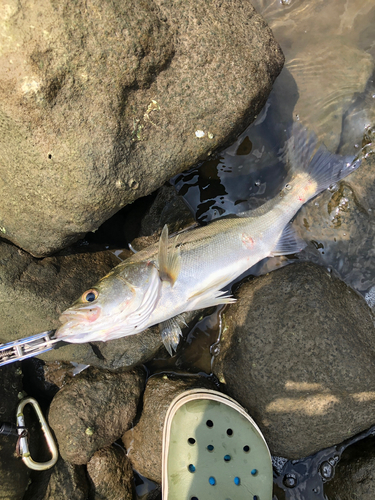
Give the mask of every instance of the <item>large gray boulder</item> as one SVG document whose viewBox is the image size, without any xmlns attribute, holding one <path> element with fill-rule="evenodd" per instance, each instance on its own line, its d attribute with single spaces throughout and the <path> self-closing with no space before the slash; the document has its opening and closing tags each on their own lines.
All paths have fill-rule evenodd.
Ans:
<svg viewBox="0 0 375 500">
<path fill-rule="evenodd" d="M 229 307 L 224 316 L 220 351 L 214 362 L 213 371 L 226 386 L 228 393 L 246 408 L 263 431 L 272 454 L 292 459 L 304 457 L 345 440 L 375 423 L 375 330 L 372 314 L 364 299 L 325 269 L 309 263 L 288 266 L 244 284 L 236 294 L 238 301 Z"/>
<path fill-rule="evenodd" d="M 153 191 L 173 175 L 186 169 L 234 137 L 250 123 L 261 109 L 284 62 L 284 57 L 268 26 L 248 1 L 218 2 L 214 0 L 175 1 L 145 0 L 141 3 L 125 0 L 83 2 L 42 0 L 32 3 L 9 0 L 0 14 L 1 45 L 0 50 L 0 183 L 2 196 L 0 203 L 0 234 L 35 256 L 43 256 L 61 248 L 97 227 L 126 204 Z"/>
</svg>

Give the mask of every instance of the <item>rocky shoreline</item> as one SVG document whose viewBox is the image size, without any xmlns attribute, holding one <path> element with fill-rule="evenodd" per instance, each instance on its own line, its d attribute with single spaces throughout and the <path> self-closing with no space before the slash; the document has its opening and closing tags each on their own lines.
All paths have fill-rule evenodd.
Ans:
<svg viewBox="0 0 375 500">
<path fill-rule="evenodd" d="M 5 41 L 0 56 L 4 70 L 0 75 L 0 286 L 1 344 L 57 327 L 60 314 L 89 287 L 131 254 L 128 243 L 137 251 L 157 241 L 165 223 L 172 233 L 195 225 L 194 216 L 167 180 L 208 158 L 220 163 L 219 151 L 240 135 L 261 111 L 285 60 L 270 28 L 249 2 L 185 1 L 146 0 L 136 5 L 130 1 L 80 2 L 40 0 L 37 8 L 11 0 L 0 12 L 0 31 Z M 27 393 L 39 399 L 59 447 L 59 460 L 51 470 L 40 472 L 30 471 L 15 454 L 17 437 L 0 435 L 0 500 L 160 500 L 162 432 L 165 414 L 172 399 L 189 388 L 217 389 L 237 400 L 259 424 L 274 458 L 275 498 L 293 500 L 308 484 L 317 499 L 373 499 L 373 436 L 375 397 L 375 357 L 373 233 L 375 162 L 368 154 L 374 130 L 368 127 L 362 166 L 355 174 L 305 206 L 293 221 L 310 245 L 297 257 L 272 260 L 233 288 L 237 302 L 214 312 L 217 338 L 195 358 L 205 358 L 206 371 L 171 363 L 156 326 L 138 334 L 107 342 L 64 345 L 33 360 L 0 367 L 0 422 L 15 422 L 17 404 Z M 345 136 L 358 113 L 347 104 L 365 89 L 368 102 L 373 64 L 370 55 L 345 44 L 344 57 L 363 70 L 359 78 L 352 78 L 332 123 L 325 121 L 323 135 L 338 152 L 352 152 L 351 138 Z M 286 133 L 288 116 L 280 87 L 275 87 L 270 114 L 277 123 L 275 138 Z M 292 94 L 309 87 L 297 52 L 297 66 L 280 78 Z M 32 454 L 41 461 L 47 458 L 36 419 L 27 412 Z M 310 112 L 314 106 L 307 91 L 294 112 Z M 195 321 L 208 311 L 186 314 L 185 337 Z M 245 149 L 232 145 L 240 157 L 249 155 L 253 146 L 248 136 Z M 213 179 L 209 176 L 198 188 L 206 190 Z M 309 470 L 309 481 L 302 482 L 302 470 Z M 260 161 L 263 153 L 254 148 L 253 154 Z M 262 125 L 268 106 L 256 124 Z M 341 37 L 333 46 L 343 47 Z"/>
</svg>

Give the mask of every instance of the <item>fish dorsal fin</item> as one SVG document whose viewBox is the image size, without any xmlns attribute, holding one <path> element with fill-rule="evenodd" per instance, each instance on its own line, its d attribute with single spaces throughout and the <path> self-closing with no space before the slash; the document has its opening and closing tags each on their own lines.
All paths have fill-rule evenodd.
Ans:
<svg viewBox="0 0 375 500">
<path fill-rule="evenodd" d="M 159 328 L 161 336 L 163 342 L 165 347 L 170 355 L 173 356 L 173 351 L 176 351 L 182 334 L 181 328 L 178 323 L 179 316 L 169 319 L 159 324 Z"/>
<path fill-rule="evenodd" d="M 279 239 L 275 248 L 271 253 L 270 256 L 278 256 L 287 255 L 300 252 L 304 248 L 307 246 L 306 242 L 297 235 L 294 228 L 293 228 L 292 224 L 288 224 L 284 229 Z"/>
<path fill-rule="evenodd" d="M 180 249 L 175 244 L 177 237 L 173 240 L 172 245 L 169 245 L 168 232 L 168 226 L 164 225 L 159 242 L 158 261 L 159 273 L 161 281 L 167 281 L 173 286 L 176 281 L 180 271 L 181 262 L 180 253 Z"/>
</svg>

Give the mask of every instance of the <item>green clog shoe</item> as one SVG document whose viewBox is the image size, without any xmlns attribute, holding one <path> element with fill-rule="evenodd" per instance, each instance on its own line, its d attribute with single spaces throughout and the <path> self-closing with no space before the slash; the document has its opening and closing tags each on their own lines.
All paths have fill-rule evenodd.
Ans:
<svg viewBox="0 0 375 500">
<path fill-rule="evenodd" d="M 272 500 L 273 476 L 271 457 L 267 444 L 259 428 L 243 408 L 231 398 L 216 391 L 201 389 L 193 389 L 183 393 L 174 399 L 169 408 L 165 420 L 163 436 L 162 475 L 162 500 Z"/>
</svg>

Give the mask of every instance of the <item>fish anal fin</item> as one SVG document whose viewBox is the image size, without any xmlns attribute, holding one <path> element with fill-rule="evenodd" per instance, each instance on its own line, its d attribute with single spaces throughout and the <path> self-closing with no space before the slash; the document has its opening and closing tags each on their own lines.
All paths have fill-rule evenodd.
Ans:
<svg viewBox="0 0 375 500">
<path fill-rule="evenodd" d="M 178 322 L 177 318 L 171 318 L 159 324 L 159 328 L 162 340 L 169 354 L 173 357 L 173 351 L 176 351 L 179 343 L 182 332 Z"/>
<path fill-rule="evenodd" d="M 288 224 L 284 229 L 279 239 L 275 248 L 270 254 L 270 256 L 279 256 L 292 254 L 300 252 L 307 245 L 305 241 L 298 236 L 295 230 L 291 224 Z"/>
<path fill-rule="evenodd" d="M 180 254 L 180 250 L 178 247 L 169 245 L 168 232 L 168 228 L 166 224 L 163 228 L 160 238 L 159 242 L 158 261 L 159 273 L 161 281 L 167 281 L 173 286 L 177 279 L 180 271 L 181 261 Z"/>
</svg>

